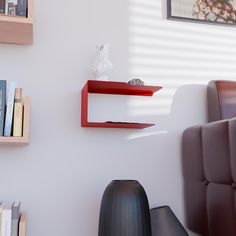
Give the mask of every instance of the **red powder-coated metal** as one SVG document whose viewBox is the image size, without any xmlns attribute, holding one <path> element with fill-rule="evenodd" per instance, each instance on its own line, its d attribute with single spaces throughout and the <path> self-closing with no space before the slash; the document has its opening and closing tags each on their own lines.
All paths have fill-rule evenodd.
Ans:
<svg viewBox="0 0 236 236">
<path fill-rule="evenodd" d="M 81 127 L 92 127 L 115 128 L 130 128 L 141 129 L 149 127 L 156 124 L 143 123 L 123 122 L 114 122 L 110 121 L 104 122 L 88 122 L 87 117 L 88 119 L 88 93 L 110 94 L 123 95 L 146 96 L 151 96 L 157 91 L 163 87 L 157 86 L 130 85 L 130 84 L 123 82 L 106 81 L 88 80 L 82 90 L 81 97 Z"/>
</svg>

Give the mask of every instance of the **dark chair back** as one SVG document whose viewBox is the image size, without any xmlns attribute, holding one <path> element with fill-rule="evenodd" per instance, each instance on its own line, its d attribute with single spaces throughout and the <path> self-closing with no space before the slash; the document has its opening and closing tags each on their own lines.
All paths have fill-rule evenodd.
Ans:
<svg viewBox="0 0 236 236">
<path fill-rule="evenodd" d="M 187 128 L 184 132 L 182 143 L 185 204 L 187 225 L 191 230 L 204 236 L 236 236 L 236 117 L 236 100 L 236 82 L 230 81 L 210 81 L 207 88 L 208 96 L 208 114 L 210 123 L 204 125 Z"/>
<path fill-rule="evenodd" d="M 219 120 L 228 119 L 235 117 L 236 117 L 236 82 L 234 81 L 225 81 L 220 80 L 216 81 L 211 81 L 208 83 L 207 90 L 208 112 L 208 121 L 210 122 Z"/>
</svg>

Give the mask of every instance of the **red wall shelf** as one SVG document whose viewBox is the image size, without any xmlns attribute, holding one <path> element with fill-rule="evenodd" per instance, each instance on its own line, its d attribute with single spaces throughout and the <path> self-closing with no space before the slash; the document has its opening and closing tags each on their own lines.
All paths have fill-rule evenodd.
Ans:
<svg viewBox="0 0 236 236">
<path fill-rule="evenodd" d="M 127 83 L 123 82 L 103 81 L 92 80 L 88 80 L 84 87 L 83 87 L 81 95 L 82 95 L 81 102 L 81 127 L 92 127 L 115 128 L 132 128 L 141 129 L 149 127 L 155 124 L 145 123 L 122 122 L 115 122 L 111 121 L 103 122 L 88 122 L 88 93 L 110 94 L 123 95 L 147 96 L 151 96 L 163 87 L 157 86 L 131 85 Z"/>
</svg>

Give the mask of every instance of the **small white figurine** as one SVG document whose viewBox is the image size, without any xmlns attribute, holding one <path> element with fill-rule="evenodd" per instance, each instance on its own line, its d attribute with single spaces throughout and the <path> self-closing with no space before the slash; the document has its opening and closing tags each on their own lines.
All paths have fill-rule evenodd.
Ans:
<svg viewBox="0 0 236 236">
<path fill-rule="evenodd" d="M 101 80 L 105 81 L 109 79 L 109 76 L 113 67 L 108 55 L 109 45 L 107 44 L 103 44 L 99 46 L 97 46 L 97 54 L 93 70 L 95 75 L 95 79 L 97 80 Z"/>
</svg>

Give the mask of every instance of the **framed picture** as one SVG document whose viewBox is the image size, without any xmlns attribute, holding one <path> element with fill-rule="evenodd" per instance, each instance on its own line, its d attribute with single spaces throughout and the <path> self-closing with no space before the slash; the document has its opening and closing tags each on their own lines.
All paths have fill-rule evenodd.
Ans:
<svg viewBox="0 0 236 236">
<path fill-rule="evenodd" d="M 206 23 L 217 23 L 227 25 L 236 25 L 236 0 L 167 0 L 167 18 L 170 19 L 199 22 Z"/>
</svg>

